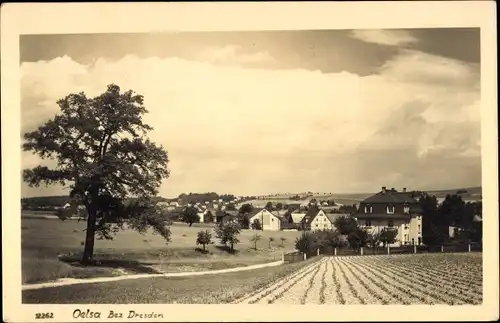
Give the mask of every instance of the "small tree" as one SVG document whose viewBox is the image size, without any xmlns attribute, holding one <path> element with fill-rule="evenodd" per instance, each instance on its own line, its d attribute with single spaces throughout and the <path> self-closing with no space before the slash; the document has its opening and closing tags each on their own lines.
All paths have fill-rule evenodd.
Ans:
<svg viewBox="0 0 500 323">
<path fill-rule="evenodd" d="M 269 249 L 271 249 L 271 245 L 273 241 L 275 241 L 274 237 L 269 237 Z"/>
<path fill-rule="evenodd" d="M 373 251 L 374 255 L 375 253 L 376 247 L 380 244 L 381 240 L 380 239 L 380 233 L 378 232 L 367 233 L 367 242 L 366 240 L 367 246 L 372 247 Z"/>
<path fill-rule="evenodd" d="M 260 241 L 262 237 L 258 234 L 254 234 L 251 238 L 250 240 L 253 244 L 254 242 L 254 249 L 257 250 L 257 245 L 258 241 Z"/>
<path fill-rule="evenodd" d="M 287 239 L 286 238 L 282 236 L 283 237 L 280 237 L 281 242 L 281 246 L 284 247 L 284 243 Z"/>
<path fill-rule="evenodd" d="M 362 247 L 366 246 L 368 239 L 368 233 L 364 230 L 357 228 L 357 229 L 349 234 L 347 239 L 349 244 L 352 249 L 358 250 Z"/>
<path fill-rule="evenodd" d="M 349 235 L 349 234 L 357 231 L 358 227 L 356 221 L 351 217 L 346 216 L 343 216 L 339 217 L 335 220 L 334 225 L 336 227 L 340 234 L 345 235 Z"/>
<path fill-rule="evenodd" d="M 198 245 L 202 245 L 203 247 L 203 251 L 205 251 L 205 246 L 211 243 L 211 239 L 212 237 L 211 233 L 207 230 L 202 230 L 204 231 L 200 231 L 197 233 L 197 237 L 196 244 Z"/>
<path fill-rule="evenodd" d="M 222 244 L 226 246 L 229 244 L 230 248 L 230 251 L 234 251 L 234 244 L 240 243 L 238 238 L 237 238 L 241 230 L 241 229 L 238 223 L 231 221 L 227 222 L 221 221 L 215 228 L 216 236 Z"/>
<path fill-rule="evenodd" d="M 241 212 L 238 216 L 238 221 L 242 229 L 249 229 L 249 227 L 250 225 L 248 216 L 245 214 L 241 214 Z"/>
<path fill-rule="evenodd" d="M 381 230 L 379 240 L 383 243 L 384 247 L 395 242 L 396 242 L 397 232 L 398 234 L 397 229 L 385 228 Z"/>
<path fill-rule="evenodd" d="M 265 209 L 269 211 L 273 211 L 274 207 L 272 202 L 270 201 L 266 203 L 265 208 Z"/>
<path fill-rule="evenodd" d="M 239 212 L 241 214 L 247 214 L 252 212 L 253 210 L 253 206 L 250 204 L 246 203 L 244 204 L 240 207 Z"/>
<path fill-rule="evenodd" d="M 259 219 L 254 219 L 254 220 L 251 225 L 251 228 L 254 230 L 262 230 L 262 226 Z"/>
<path fill-rule="evenodd" d="M 327 232 L 326 230 L 325 244 L 331 247 L 332 249 L 332 253 L 334 253 L 335 248 L 339 247 L 341 245 L 340 236 L 339 232 L 335 230 L 328 230 Z"/>
<path fill-rule="evenodd" d="M 191 227 L 193 223 L 198 223 L 200 222 L 200 218 L 197 211 L 195 207 L 187 206 L 182 212 L 182 221 L 189 224 L 189 227 Z"/>
<path fill-rule="evenodd" d="M 302 236 L 297 237 L 295 241 L 295 249 L 303 253 L 307 253 L 313 249 L 313 235 L 308 231 L 303 231 L 301 235 Z"/>
</svg>

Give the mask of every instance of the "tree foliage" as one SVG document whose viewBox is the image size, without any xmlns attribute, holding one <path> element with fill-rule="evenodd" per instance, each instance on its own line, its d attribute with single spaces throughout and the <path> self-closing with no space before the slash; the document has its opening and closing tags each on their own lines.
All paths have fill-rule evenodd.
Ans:
<svg viewBox="0 0 500 323">
<path fill-rule="evenodd" d="M 253 244 L 254 242 L 254 249 L 257 250 L 257 245 L 258 241 L 260 241 L 262 237 L 262 236 L 258 234 L 254 234 L 251 238 L 250 240 Z"/>
<path fill-rule="evenodd" d="M 206 251 L 205 246 L 211 243 L 212 236 L 210 232 L 207 230 L 202 230 L 197 233 L 197 237 L 196 244 L 198 245 L 202 245 L 203 247 L 203 251 Z"/>
<path fill-rule="evenodd" d="M 271 249 L 271 246 L 272 242 L 276 241 L 275 240 L 274 237 L 269 237 L 269 249 Z"/>
<path fill-rule="evenodd" d="M 357 250 L 362 247 L 365 247 L 367 244 L 369 235 L 368 232 L 360 228 L 355 228 L 357 229 L 353 231 L 348 234 L 347 239 L 349 244 L 351 248 Z"/>
<path fill-rule="evenodd" d="M 200 216 L 199 216 L 196 208 L 191 206 L 189 206 L 184 208 L 181 214 L 181 221 L 187 223 L 191 227 L 193 223 L 199 223 L 200 221 Z"/>
<path fill-rule="evenodd" d="M 230 251 L 234 251 L 234 244 L 240 243 L 239 242 L 238 236 L 241 230 L 240 225 L 236 222 L 230 221 L 226 222 L 222 221 L 223 222 L 218 223 L 215 228 L 216 236 L 223 245 L 230 247 Z"/>
<path fill-rule="evenodd" d="M 358 228 L 357 223 L 355 219 L 349 216 L 339 216 L 334 222 L 334 226 L 336 227 L 340 234 L 344 235 L 348 235 L 353 232 L 355 232 Z"/>
<path fill-rule="evenodd" d="M 295 239 L 295 249 L 303 253 L 307 253 L 312 251 L 313 249 L 314 251 L 314 238 L 313 234 L 309 231 L 303 231 L 301 235 Z"/>
<path fill-rule="evenodd" d="M 143 104 L 143 97 L 131 91 L 121 92 L 117 85 L 111 84 L 103 94 L 90 99 L 84 93 L 70 94 L 57 102 L 60 112 L 35 130 L 24 134 L 23 150 L 37 155 L 42 159 L 55 161 L 56 167 L 39 166 L 23 170 L 23 178 L 25 182 L 34 187 L 42 185 L 60 184 L 70 189 L 70 197 L 85 206 L 88 214 L 85 244 L 82 262 L 86 263 L 93 257 L 95 234 L 98 238 L 111 239 L 114 233 L 121 229 L 126 225 L 144 233 L 149 226 L 168 240 L 170 236 L 167 217 L 164 212 L 156 207 L 152 197 L 157 194 L 162 180 L 169 176 L 167 151 L 145 137 L 153 128 L 143 122 L 142 118 L 147 111 Z M 130 196 L 136 197 L 132 201 L 125 199 Z"/>
<path fill-rule="evenodd" d="M 207 212 L 204 217 L 204 222 L 207 223 L 213 223 L 214 221 L 214 216 L 211 211 L 207 211 Z"/>
<path fill-rule="evenodd" d="M 262 225 L 259 219 L 254 219 L 254 220 L 251 224 L 251 228 L 254 230 L 262 230 Z"/>
<path fill-rule="evenodd" d="M 339 247 L 342 243 L 341 244 L 340 233 L 336 230 L 326 230 L 325 233 L 325 241 L 324 239 L 325 245 L 326 245 L 330 246 L 332 249 L 332 253 L 333 253 L 335 248 Z"/>
<path fill-rule="evenodd" d="M 252 212 L 253 210 L 253 206 L 251 204 L 247 203 L 244 204 L 240 207 L 239 212 L 241 214 L 247 214 Z"/>
<path fill-rule="evenodd" d="M 274 210 L 274 206 L 272 202 L 270 201 L 266 203 L 265 208 L 265 209 L 269 211 L 273 211 Z"/>
<path fill-rule="evenodd" d="M 397 229 L 391 228 L 383 228 L 378 235 L 379 240 L 382 242 L 384 247 L 391 244 L 396 242 L 396 238 L 398 233 Z"/>
<path fill-rule="evenodd" d="M 281 243 L 282 248 L 284 245 L 284 243 L 287 239 L 285 237 L 282 236 L 280 237 Z"/>
</svg>

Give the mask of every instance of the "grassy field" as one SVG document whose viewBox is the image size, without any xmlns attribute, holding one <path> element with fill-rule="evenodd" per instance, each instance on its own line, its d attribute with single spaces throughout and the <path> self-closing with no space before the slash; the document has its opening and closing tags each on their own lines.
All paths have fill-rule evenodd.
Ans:
<svg viewBox="0 0 500 323">
<path fill-rule="evenodd" d="M 232 302 L 246 294 L 269 285 L 317 261 L 319 257 L 315 257 L 302 262 L 239 272 L 202 276 L 167 278 L 151 278 L 91 284 L 75 285 L 44 289 L 23 291 L 22 303 L 69 304 L 119 304 L 160 303 L 164 304 L 179 303 L 216 304 Z"/>
<path fill-rule="evenodd" d="M 235 246 L 236 254 L 230 254 L 218 246 L 218 242 L 212 233 L 214 244 L 207 246 L 207 253 L 202 253 L 196 243 L 197 232 L 206 229 L 213 232 L 212 227 L 200 224 L 189 227 L 184 224 L 174 223 L 171 227 L 171 242 L 167 245 L 162 237 L 149 232 L 144 235 L 128 230 L 119 232 L 114 240 L 96 240 L 95 251 L 96 259 L 103 262 L 99 265 L 88 267 L 79 267 L 76 263 L 59 261 L 58 256 L 62 254 L 74 254 L 75 261 L 83 248 L 85 223 L 74 220 L 62 221 L 55 219 L 22 218 L 22 269 L 23 283 L 30 283 L 46 281 L 69 277 L 80 278 L 102 276 L 109 276 L 138 273 L 154 273 L 222 269 L 276 261 L 281 259 L 282 252 L 293 251 L 295 239 L 299 232 L 276 232 L 243 230 L 239 237 L 240 243 Z M 249 238 L 257 232 L 262 236 L 255 251 Z M 269 246 L 269 237 L 273 237 L 275 241 Z M 282 246 L 281 237 L 286 238 Z"/>
</svg>

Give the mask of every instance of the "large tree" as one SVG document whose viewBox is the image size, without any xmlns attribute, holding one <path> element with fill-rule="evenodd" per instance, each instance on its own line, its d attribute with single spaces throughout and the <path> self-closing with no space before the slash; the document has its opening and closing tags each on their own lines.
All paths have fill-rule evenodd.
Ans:
<svg viewBox="0 0 500 323">
<path fill-rule="evenodd" d="M 143 233 L 150 227 L 163 236 L 168 243 L 170 237 L 169 222 L 166 212 L 158 207 L 152 197 L 157 194 L 162 180 L 170 175 L 167 166 L 169 161 L 167 153 L 162 146 L 157 145 L 146 137 L 153 128 L 143 122 L 142 117 L 148 112 L 143 104 L 144 97 L 131 91 L 121 92 L 117 85 L 111 84 L 103 94 L 93 98 L 87 97 L 85 93 L 70 94 L 56 102 L 61 111 L 35 130 L 24 134 L 23 150 L 36 154 L 42 159 L 55 161 L 55 167 L 38 166 L 23 171 L 23 180 L 32 186 L 59 184 L 69 188 L 73 203 L 84 205 L 88 214 L 85 242 L 82 263 L 87 263 L 92 259 L 96 233 L 99 239 L 112 239 L 114 233 L 121 229 L 126 225 Z"/>
<path fill-rule="evenodd" d="M 183 210 L 181 214 L 181 218 L 183 222 L 188 223 L 190 228 L 191 227 L 193 223 L 199 223 L 200 221 L 200 217 L 196 208 L 192 206 L 188 206 L 183 209 Z"/>
</svg>

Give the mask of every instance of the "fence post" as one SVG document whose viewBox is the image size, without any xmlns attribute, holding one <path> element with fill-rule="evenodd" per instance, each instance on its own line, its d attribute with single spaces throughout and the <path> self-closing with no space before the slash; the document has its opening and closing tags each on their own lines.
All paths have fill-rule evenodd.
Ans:
<svg viewBox="0 0 500 323">
<path fill-rule="evenodd" d="M 468 252 L 471 252 L 471 245 L 469 242 L 468 247 Z"/>
<path fill-rule="evenodd" d="M 360 250 L 360 255 L 363 256 L 363 247 L 361 247 Z"/>
<path fill-rule="evenodd" d="M 390 255 L 390 247 L 388 243 L 387 248 L 387 254 Z"/>
<path fill-rule="evenodd" d="M 415 254 L 416 252 L 416 245 L 413 245 L 413 249 L 415 250 L 413 250 Z"/>
<path fill-rule="evenodd" d="M 337 256 L 337 249 L 335 246 L 334 251 L 334 255 Z"/>
<path fill-rule="evenodd" d="M 444 252 L 444 249 L 442 244 L 441 247 L 441 252 Z"/>
<path fill-rule="evenodd" d="M 320 250 L 321 249 L 317 248 L 317 256 L 321 255 L 320 254 Z"/>
</svg>

